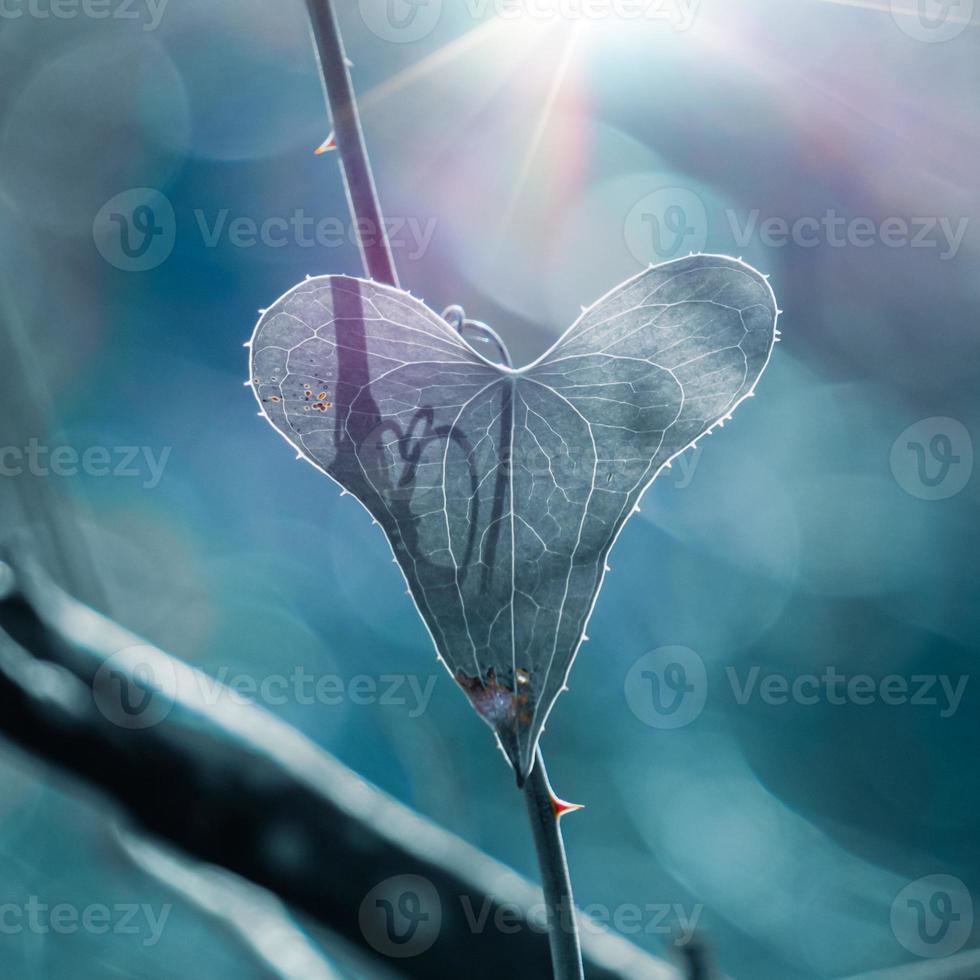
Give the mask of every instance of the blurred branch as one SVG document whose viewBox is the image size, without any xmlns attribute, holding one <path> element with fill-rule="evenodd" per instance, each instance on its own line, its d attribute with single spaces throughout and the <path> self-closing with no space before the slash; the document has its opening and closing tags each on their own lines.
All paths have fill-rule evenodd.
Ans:
<svg viewBox="0 0 980 980">
<path fill-rule="evenodd" d="M 248 949 L 261 968 L 263 975 L 278 980 L 342 980 L 343 976 L 292 920 L 289 912 L 276 897 L 235 875 L 222 869 L 194 862 L 145 838 L 117 828 L 116 840 L 124 854 L 140 868 L 217 922 L 223 928 L 232 930 L 239 944 Z"/>
<path fill-rule="evenodd" d="M 354 944 L 367 944 L 358 920 L 362 898 L 381 881 L 395 875 L 416 875 L 431 882 L 441 906 L 441 929 L 431 947 L 410 958 L 389 961 L 403 976 L 494 979 L 519 967 L 521 975 L 546 976 L 549 971 L 548 942 L 532 909 L 542 902 L 538 887 L 374 788 L 292 728 L 256 706 L 241 706 L 221 685 L 66 595 L 33 567 L 19 566 L 0 602 L 0 730 L 25 747 L 107 792 L 143 828 L 201 860 L 222 866 L 266 888 Z M 599 980 L 678 980 L 677 972 L 616 935 L 591 924 L 582 934 L 587 976 Z M 117 711 L 120 705 L 141 705 L 138 717 Z M 506 917 L 507 931 L 493 926 L 498 912 Z"/>
<path fill-rule="evenodd" d="M 696 936 L 687 943 L 681 946 L 680 951 L 685 965 L 684 980 L 710 980 L 711 974 L 708 962 L 707 949 L 703 941 Z"/>
<path fill-rule="evenodd" d="M 32 552 L 43 560 L 46 569 L 56 582 L 84 601 L 103 609 L 107 608 L 105 594 L 98 580 L 83 531 L 63 499 L 59 499 L 52 480 L 34 472 L 30 465 L 21 465 L 18 473 L 3 473 L 3 492 L 0 496 L 0 519 L 10 526 L 20 525 L 30 532 Z M 4 307 L 6 291 L 0 287 L 0 363 L 4 370 L 4 403 L 0 418 L 0 446 L 26 451 L 33 441 L 43 446 L 52 431 L 52 400 L 46 380 L 47 373 L 41 365 L 17 315 Z"/>
</svg>

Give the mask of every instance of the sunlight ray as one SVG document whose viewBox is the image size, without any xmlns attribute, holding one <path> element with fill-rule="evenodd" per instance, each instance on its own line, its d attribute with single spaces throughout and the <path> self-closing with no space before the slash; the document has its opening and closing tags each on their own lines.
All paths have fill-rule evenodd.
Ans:
<svg viewBox="0 0 980 980">
<path fill-rule="evenodd" d="M 360 99 L 361 109 L 368 109 L 425 78 L 445 68 L 474 49 L 493 39 L 508 26 L 504 21 L 496 18 L 472 29 L 366 92 Z"/>
<path fill-rule="evenodd" d="M 495 254 L 511 221 L 530 174 L 531 169 L 538 152 L 563 83 L 568 72 L 569 65 L 583 27 L 580 21 L 572 27 L 565 40 L 551 85 L 542 103 L 541 108 L 509 200 L 501 218 L 492 248 L 491 254 Z"/>
</svg>

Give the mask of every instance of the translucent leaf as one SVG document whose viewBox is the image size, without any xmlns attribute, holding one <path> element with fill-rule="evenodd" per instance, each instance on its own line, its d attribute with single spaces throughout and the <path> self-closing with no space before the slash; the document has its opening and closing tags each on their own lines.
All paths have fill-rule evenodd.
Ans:
<svg viewBox="0 0 980 980">
<path fill-rule="evenodd" d="M 418 299 L 391 287 L 340 275 L 311 278 L 294 287 L 262 315 L 251 342 L 251 379 L 264 415 L 297 451 L 357 498 L 383 529 L 440 657 L 494 731 L 521 780 L 527 774 L 543 724 L 566 679 L 601 585 L 609 549 L 645 489 L 670 460 L 726 418 L 752 390 L 768 360 L 775 337 L 776 305 L 767 281 L 755 270 L 732 258 L 698 255 L 652 268 L 616 288 L 587 310 L 551 349 L 531 365 L 512 370 L 486 360 Z"/>
</svg>

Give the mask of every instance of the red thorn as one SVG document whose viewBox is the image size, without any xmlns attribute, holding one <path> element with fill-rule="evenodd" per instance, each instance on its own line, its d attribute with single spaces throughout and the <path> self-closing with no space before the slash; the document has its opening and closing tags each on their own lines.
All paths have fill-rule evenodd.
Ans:
<svg viewBox="0 0 980 980">
<path fill-rule="evenodd" d="M 549 796 L 552 809 L 556 818 L 560 820 L 565 814 L 579 810 L 584 809 L 584 805 L 580 804 L 570 803 L 559 798 L 549 789 Z"/>
<path fill-rule="evenodd" d="M 325 140 L 314 152 L 316 155 L 320 155 L 331 150 L 336 149 L 337 145 L 334 133 L 332 131 Z"/>
</svg>

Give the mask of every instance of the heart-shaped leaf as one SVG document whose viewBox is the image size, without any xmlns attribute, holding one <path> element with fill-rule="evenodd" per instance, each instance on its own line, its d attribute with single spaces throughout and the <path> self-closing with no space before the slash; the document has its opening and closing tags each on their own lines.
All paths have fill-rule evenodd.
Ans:
<svg viewBox="0 0 980 980">
<path fill-rule="evenodd" d="M 589 308 L 549 351 L 528 367 L 513 370 L 490 362 L 472 349 L 450 325 L 407 292 L 343 275 L 310 278 L 290 290 L 262 315 L 251 342 L 251 382 L 265 416 L 299 453 L 359 499 L 384 531 L 437 651 L 496 735 L 522 781 L 548 713 L 561 692 L 603 579 L 608 550 L 645 489 L 670 460 L 725 420 L 754 387 L 769 358 L 776 333 L 776 305 L 767 281 L 751 267 L 728 257 L 698 255 L 653 267 L 618 287 Z"/>
</svg>

